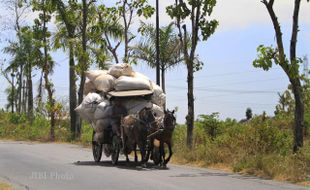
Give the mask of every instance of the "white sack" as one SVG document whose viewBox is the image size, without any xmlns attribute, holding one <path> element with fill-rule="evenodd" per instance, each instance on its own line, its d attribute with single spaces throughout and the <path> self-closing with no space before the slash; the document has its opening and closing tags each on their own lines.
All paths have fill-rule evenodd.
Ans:
<svg viewBox="0 0 310 190">
<path fill-rule="evenodd" d="M 162 108 L 155 104 L 153 104 L 152 110 L 154 113 L 155 117 L 163 117 L 164 115 L 164 110 Z"/>
<path fill-rule="evenodd" d="M 114 86 L 114 83 L 115 79 L 112 75 L 106 74 L 102 74 L 98 76 L 93 82 L 95 86 L 95 88 L 99 91 L 108 92 L 112 90 L 113 90 Z"/>
<path fill-rule="evenodd" d="M 98 104 L 103 101 L 102 97 L 99 94 L 95 93 L 89 93 L 83 100 L 81 104 L 74 110 L 77 111 L 83 120 L 84 119 L 88 121 L 88 122 L 92 122 L 94 119 L 94 113 L 96 109 Z"/>
<path fill-rule="evenodd" d="M 115 80 L 115 84 L 114 89 L 117 91 L 135 90 L 149 90 L 151 89 L 151 85 L 150 81 L 145 79 L 139 78 L 130 77 L 124 76 L 122 76 Z"/>
<path fill-rule="evenodd" d="M 133 71 L 132 67 L 129 64 L 123 63 L 119 64 L 117 64 L 113 65 L 109 68 L 108 73 L 109 74 L 117 78 L 121 76 L 133 76 Z"/>
<path fill-rule="evenodd" d="M 94 81 L 98 76 L 103 75 L 105 75 L 109 72 L 106 70 L 92 70 L 90 71 L 86 71 L 85 74 L 87 78 L 91 81 Z"/>
<path fill-rule="evenodd" d="M 151 98 L 151 102 L 161 107 L 163 107 L 164 103 L 165 105 L 166 100 L 166 96 L 163 92 L 162 88 L 154 83 L 152 81 L 153 93 L 153 94 Z"/>
<path fill-rule="evenodd" d="M 83 99 L 82 104 L 83 106 L 87 106 L 87 105 L 95 102 L 100 103 L 104 100 L 99 94 L 95 93 L 90 93 Z"/>
<path fill-rule="evenodd" d="M 144 79 L 149 80 L 149 77 L 148 77 L 143 74 L 138 72 L 134 72 L 133 75 L 133 77 L 137 78 L 141 78 Z"/>
<path fill-rule="evenodd" d="M 83 94 L 86 95 L 91 92 L 95 92 L 96 90 L 95 86 L 92 81 L 88 80 L 87 80 L 84 85 Z"/>
</svg>

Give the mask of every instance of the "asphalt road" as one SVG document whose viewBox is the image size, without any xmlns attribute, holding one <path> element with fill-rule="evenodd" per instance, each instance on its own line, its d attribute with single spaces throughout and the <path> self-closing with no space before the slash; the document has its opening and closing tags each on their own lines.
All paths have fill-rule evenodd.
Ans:
<svg viewBox="0 0 310 190">
<path fill-rule="evenodd" d="M 95 190 L 99 189 L 110 190 L 203 190 L 303 190 L 310 189 L 306 187 L 260 179 L 249 176 L 244 176 L 213 170 L 187 167 L 183 166 L 169 165 L 169 168 L 164 170 L 151 165 L 147 168 L 143 168 L 133 163 L 126 164 L 123 157 L 120 158 L 120 162 L 118 166 L 112 166 L 110 158 L 103 158 L 101 162 L 97 164 L 93 161 L 91 150 L 74 145 L 64 144 L 43 144 L 22 142 L 0 141 L 0 178 L 14 185 L 15 189 L 60 190 Z"/>
</svg>

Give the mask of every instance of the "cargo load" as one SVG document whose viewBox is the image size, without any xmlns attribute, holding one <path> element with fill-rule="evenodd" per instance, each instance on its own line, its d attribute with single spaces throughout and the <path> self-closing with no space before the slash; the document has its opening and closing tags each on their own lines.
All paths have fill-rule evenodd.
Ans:
<svg viewBox="0 0 310 190">
<path fill-rule="evenodd" d="M 113 65 L 107 70 L 96 70 L 86 71 L 85 74 L 87 79 L 84 88 L 84 95 L 86 95 L 80 105 L 75 109 L 81 118 L 85 120 L 91 124 L 95 133 L 93 139 L 98 142 L 103 142 L 106 130 L 111 130 L 111 118 L 114 117 L 112 101 L 113 98 L 120 98 L 122 106 L 126 108 L 128 114 L 137 115 L 143 108 L 151 108 L 155 117 L 164 117 L 164 112 L 163 108 L 166 100 L 166 96 L 161 87 L 157 85 L 146 76 L 141 73 L 133 71 L 131 66 L 125 63 Z"/>
</svg>

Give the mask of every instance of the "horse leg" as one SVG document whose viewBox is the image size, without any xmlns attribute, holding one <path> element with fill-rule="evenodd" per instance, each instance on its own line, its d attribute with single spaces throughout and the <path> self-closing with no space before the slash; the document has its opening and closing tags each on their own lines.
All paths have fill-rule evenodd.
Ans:
<svg viewBox="0 0 310 190">
<path fill-rule="evenodd" d="M 129 163 L 130 161 L 127 153 L 126 155 L 126 162 Z"/>
<path fill-rule="evenodd" d="M 167 159 L 164 161 L 164 165 L 168 165 L 167 164 L 170 160 L 172 156 L 173 152 L 172 151 L 171 143 L 169 142 L 167 143 L 169 151 L 169 155 Z"/>
<path fill-rule="evenodd" d="M 160 144 L 159 150 L 160 154 L 160 163 L 163 167 L 164 165 L 164 160 L 165 156 L 164 147 L 164 143 L 161 139 Z"/>
<path fill-rule="evenodd" d="M 135 142 L 134 147 L 134 159 L 136 163 L 138 162 L 137 149 L 137 145 Z"/>
<path fill-rule="evenodd" d="M 129 153 L 127 145 L 127 136 L 123 136 L 122 134 L 123 138 L 122 145 L 124 147 L 122 147 L 124 155 L 126 156 L 126 162 L 129 163 L 130 161 L 128 155 Z"/>
<path fill-rule="evenodd" d="M 139 147 L 142 159 L 141 157 L 141 163 L 142 167 L 147 167 L 146 162 L 147 164 L 146 153 L 146 149 L 145 144 L 141 143 L 139 143 Z"/>
<path fill-rule="evenodd" d="M 151 154 L 152 154 L 152 151 L 154 147 L 153 143 L 153 139 L 150 139 L 148 143 L 148 147 L 146 151 L 145 162 L 148 162 L 149 159 Z"/>
</svg>

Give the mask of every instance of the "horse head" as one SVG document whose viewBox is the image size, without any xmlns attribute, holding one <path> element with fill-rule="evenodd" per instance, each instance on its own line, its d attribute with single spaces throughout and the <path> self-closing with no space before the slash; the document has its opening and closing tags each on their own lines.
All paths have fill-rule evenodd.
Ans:
<svg viewBox="0 0 310 190">
<path fill-rule="evenodd" d="M 163 120 L 164 128 L 172 131 L 173 131 L 175 127 L 176 123 L 176 118 L 174 114 L 175 112 L 175 110 L 169 111 L 168 109 L 164 111 L 165 115 L 164 116 L 164 122 Z"/>
<path fill-rule="evenodd" d="M 151 108 L 145 107 L 147 108 L 143 108 L 139 113 L 139 117 L 141 121 L 145 124 L 150 131 L 154 131 L 158 130 L 161 125 L 160 122 L 161 121 L 157 118 L 156 118 L 155 114 L 152 109 L 153 108 Z"/>
</svg>

